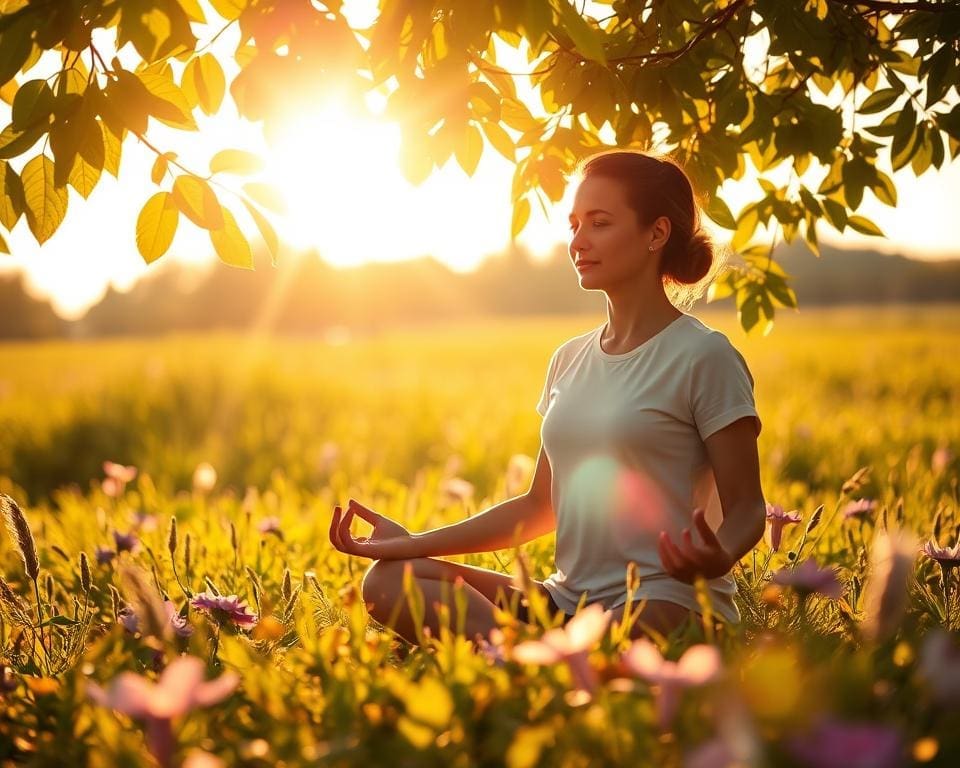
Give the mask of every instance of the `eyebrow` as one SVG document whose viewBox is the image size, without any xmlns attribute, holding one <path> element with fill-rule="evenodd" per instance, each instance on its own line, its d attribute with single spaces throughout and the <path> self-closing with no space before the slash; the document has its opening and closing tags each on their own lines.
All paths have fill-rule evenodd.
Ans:
<svg viewBox="0 0 960 768">
<path fill-rule="evenodd" d="M 585 217 L 589 217 L 597 214 L 601 214 L 612 215 L 610 212 L 603 209 L 591 209 L 585 213 Z M 572 219 L 576 217 L 575 213 L 571 212 L 568 217 L 568 219 Z"/>
</svg>

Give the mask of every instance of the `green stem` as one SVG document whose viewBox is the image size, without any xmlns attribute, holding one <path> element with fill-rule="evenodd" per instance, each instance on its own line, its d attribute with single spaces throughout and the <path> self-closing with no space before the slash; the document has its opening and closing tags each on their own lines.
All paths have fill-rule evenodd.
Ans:
<svg viewBox="0 0 960 768">
<path fill-rule="evenodd" d="M 46 645 L 45 636 L 42 625 L 43 621 L 43 612 L 41 598 L 37 579 L 32 579 L 34 585 L 37 604 L 38 625 L 38 629 L 40 636 L 40 642 L 43 652 L 48 676 L 50 673 L 50 657 Z"/>
</svg>

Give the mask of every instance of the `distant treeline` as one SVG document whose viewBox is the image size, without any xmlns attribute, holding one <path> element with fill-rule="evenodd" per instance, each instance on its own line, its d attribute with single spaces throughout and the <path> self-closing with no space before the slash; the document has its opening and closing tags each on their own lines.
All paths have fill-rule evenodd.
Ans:
<svg viewBox="0 0 960 768">
<path fill-rule="evenodd" d="M 127 294 L 112 289 L 78 321 L 68 322 L 58 318 L 47 303 L 26 295 L 19 275 L 0 279 L 0 338 L 31 338 L 57 336 L 86 337 L 125 334 L 145 335 L 207 329 L 251 329 L 308 335 L 338 324 L 357 329 L 476 316 L 589 312 L 602 307 L 602 294 L 580 290 L 566 254 L 560 247 L 547 261 L 535 260 L 519 248 L 485 259 L 476 271 L 460 274 L 429 257 L 403 262 L 367 264 L 356 268 L 334 269 L 313 254 L 285 260 L 277 269 L 264 260 L 253 273 L 219 265 L 201 272 L 170 261 L 137 283 Z M 825 248 L 819 260 L 799 244 L 778 249 L 777 258 L 789 274 L 802 306 L 850 303 L 862 304 L 952 302 L 960 300 L 960 260 L 924 262 L 874 252 Z"/>
</svg>

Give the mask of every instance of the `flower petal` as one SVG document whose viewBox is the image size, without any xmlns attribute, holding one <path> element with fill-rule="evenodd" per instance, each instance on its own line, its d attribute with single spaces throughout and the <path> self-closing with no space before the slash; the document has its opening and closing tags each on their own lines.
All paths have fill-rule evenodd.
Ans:
<svg viewBox="0 0 960 768">
<path fill-rule="evenodd" d="M 636 675 L 648 679 L 656 677 L 660 672 L 664 664 L 664 660 L 658 648 L 649 640 L 644 637 L 634 641 L 621 658 L 622 662 Z"/>
<path fill-rule="evenodd" d="M 608 610 L 605 611 L 599 603 L 593 603 L 580 611 L 569 621 L 565 628 L 571 652 L 590 650 L 604 636 L 612 616 L 612 612 Z"/>
<path fill-rule="evenodd" d="M 709 681 L 718 675 L 722 667 L 721 657 L 718 649 L 713 646 L 700 644 L 689 648 L 680 659 L 677 665 L 678 678 L 689 685 L 700 685 Z"/>
<path fill-rule="evenodd" d="M 546 665 L 555 663 L 564 657 L 556 648 L 542 641 L 527 641 L 517 644 L 513 649 L 513 658 L 520 663 L 524 663 Z"/>
</svg>

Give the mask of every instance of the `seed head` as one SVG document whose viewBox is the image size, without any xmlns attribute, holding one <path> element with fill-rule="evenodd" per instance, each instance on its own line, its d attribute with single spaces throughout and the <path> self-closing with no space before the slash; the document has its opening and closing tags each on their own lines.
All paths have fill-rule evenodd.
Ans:
<svg viewBox="0 0 960 768">
<path fill-rule="evenodd" d="M 26 518 L 16 501 L 6 494 L 0 494 L 0 508 L 10 535 L 15 541 L 24 562 L 25 572 L 31 580 L 36 581 L 39 576 L 39 562 L 34 539 Z"/>
</svg>

